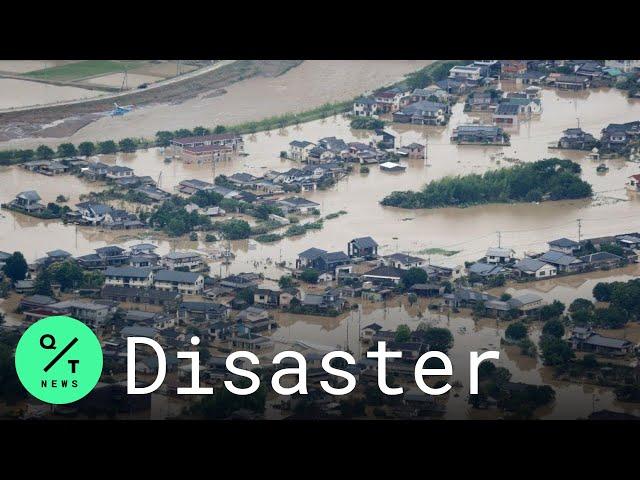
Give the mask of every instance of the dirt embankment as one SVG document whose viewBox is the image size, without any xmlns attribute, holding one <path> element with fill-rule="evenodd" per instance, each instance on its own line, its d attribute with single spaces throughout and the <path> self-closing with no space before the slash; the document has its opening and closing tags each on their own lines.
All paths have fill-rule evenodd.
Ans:
<svg viewBox="0 0 640 480">
<path fill-rule="evenodd" d="M 300 64 L 303 60 L 240 60 L 208 73 L 179 80 L 162 86 L 146 90 L 137 90 L 117 98 L 118 104 L 130 104 L 141 106 L 159 103 L 178 104 L 204 93 L 219 90 L 241 80 L 257 76 L 276 77 Z M 54 129 L 66 136 L 94 120 L 97 114 L 102 114 L 112 110 L 114 101 L 111 97 L 66 105 L 56 105 L 26 110 L 0 113 L 0 142 L 29 136 L 38 137 L 54 136 L 56 132 L 52 131 L 51 123 L 58 127 Z"/>
</svg>

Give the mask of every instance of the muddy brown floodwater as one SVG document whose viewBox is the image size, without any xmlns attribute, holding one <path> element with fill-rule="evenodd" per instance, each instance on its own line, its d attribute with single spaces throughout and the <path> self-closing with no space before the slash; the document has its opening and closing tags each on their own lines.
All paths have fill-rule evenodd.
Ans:
<svg viewBox="0 0 640 480">
<path fill-rule="evenodd" d="M 453 127 L 469 120 L 458 103 L 448 127 L 389 126 L 403 144 L 428 141 L 428 160 L 403 160 L 407 172 L 389 175 L 372 166 L 367 176 L 356 171 L 329 190 L 306 193 L 305 197 L 320 203 L 323 216 L 343 209 L 349 213 L 325 222 L 323 230 L 271 244 L 259 244 L 251 240 L 232 242 L 231 247 L 237 257 L 228 267 L 212 262 L 212 274 L 258 270 L 274 280 L 284 273 L 274 266 L 280 258 L 292 266 L 298 253 L 310 247 L 345 251 L 347 242 L 354 237 L 372 235 L 380 244 L 381 255 L 399 251 L 419 255 L 432 247 L 458 251 L 453 257 L 423 254 L 434 263 L 457 264 L 482 257 L 487 247 L 497 245 L 497 230 L 502 234 L 502 245 L 516 249 L 517 254 L 544 249 L 548 240 L 563 236 L 577 238 L 577 218 L 582 219 L 582 237 L 614 234 L 640 230 L 639 200 L 623 188 L 627 177 L 640 171 L 639 165 L 621 160 L 605 160 L 610 169 L 604 176 L 595 172 L 598 163 L 586 159 L 584 153 L 547 149 L 549 143 L 557 140 L 564 129 L 577 125 L 596 136 L 607 123 L 640 120 L 640 102 L 627 100 L 618 90 L 601 89 L 579 94 L 561 93 L 546 89 L 542 93 L 543 113 L 511 132 L 511 147 L 454 146 L 448 141 Z M 583 167 L 583 178 L 592 184 L 596 195 L 588 200 L 509 205 L 488 205 L 462 209 L 405 210 L 380 206 L 379 201 L 393 190 L 418 189 L 429 181 L 443 176 L 485 171 L 510 165 L 493 160 L 491 155 L 500 152 L 527 162 L 553 156 L 575 160 Z M 414 329 L 421 320 L 451 328 L 456 340 L 453 349 L 454 377 L 464 385 L 458 397 L 451 395 L 447 416 L 451 418 L 475 417 L 478 413 L 469 411 L 467 404 L 469 350 L 499 347 L 505 325 L 489 319 L 477 322 L 466 316 L 447 317 L 430 314 L 425 305 L 409 307 L 396 298 L 386 305 L 365 304 L 361 315 L 356 312 L 333 319 L 288 315 L 280 315 L 281 328 L 273 335 L 281 347 L 296 339 L 332 347 L 346 345 L 348 328 L 350 348 L 358 353 L 358 328 L 374 321 L 389 329 L 405 322 Z M 260 175 L 270 169 L 285 170 L 297 164 L 278 157 L 293 139 L 314 141 L 325 136 L 338 136 L 348 141 L 369 139 L 370 133 L 350 130 L 348 120 L 341 116 L 245 137 L 246 156 L 213 166 L 163 162 L 164 153 L 157 149 L 101 158 L 105 162 L 131 166 L 138 175 L 150 175 L 169 191 L 182 179 L 195 178 L 211 181 L 214 175 L 244 172 Z M 224 245 L 165 239 L 152 232 L 115 233 L 63 225 L 55 221 L 42 221 L 5 211 L 0 218 L 0 251 L 21 250 L 30 261 L 57 247 L 77 255 L 89 253 L 95 248 L 116 242 L 128 245 L 141 239 L 157 241 L 160 254 L 178 247 L 210 252 L 222 249 Z M 518 349 L 503 348 L 500 363 L 512 371 L 514 381 L 551 384 L 557 392 L 555 405 L 537 413 L 543 418 L 575 418 L 589 415 L 593 407 L 636 412 L 638 408 L 616 402 L 610 389 L 555 382 L 540 360 L 521 356 Z M 75 199 L 93 186 L 72 176 L 50 178 L 12 167 L 0 169 L 0 201 L 8 201 L 21 190 L 37 189 L 45 201 L 53 201 L 60 192 Z M 625 279 L 637 276 L 638 268 L 630 267 L 626 270 L 607 272 L 581 279 L 558 279 L 550 283 L 527 284 L 524 288 L 542 292 L 549 299 L 557 297 L 567 303 L 580 296 L 588 297 L 595 281 Z M 532 332 L 535 341 L 540 331 Z"/>
</svg>

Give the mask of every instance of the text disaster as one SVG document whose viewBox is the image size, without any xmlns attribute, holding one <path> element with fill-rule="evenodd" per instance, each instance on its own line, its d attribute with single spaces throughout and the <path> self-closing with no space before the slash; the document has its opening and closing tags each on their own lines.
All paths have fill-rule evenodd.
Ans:
<svg viewBox="0 0 640 480">
<path fill-rule="evenodd" d="M 166 356 L 160 344 L 148 337 L 128 337 L 127 342 L 127 394 L 151 394 L 162 385 L 166 375 Z M 274 391 L 280 395 L 307 394 L 306 360 L 301 353 L 294 351 L 283 351 L 274 356 L 272 363 L 277 366 L 285 359 L 290 358 L 296 360 L 299 366 L 292 368 L 281 368 L 273 374 L 271 382 Z M 453 368 L 450 358 L 444 353 L 439 351 L 429 351 L 419 357 L 415 364 L 414 377 L 417 385 L 425 394 L 437 396 L 447 392 L 452 388 L 448 382 L 434 389 L 425 383 L 424 376 L 452 376 Z M 249 351 L 238 351 L 230 354 L 226 360 L 226 368 L 230 373 L 250 380 L 250 386 L 238 387 L 231 380 L 224 381 L 225 388 L 235 395 L 249 395 L 256 392 L 260 386 L 260 379 L 256 373 L 236 366 L 235 362 L 240 359 L 249 361 L 253 365 L 259 365 L 259 358 Z M 322 357 L 322 368 L 329 374 L 345 379 L 348 385 L 335 389 L 326 379 L 320 382 L 322 388 L 329 394 L 339 396 L 349 394 L 356 386 L 356 379 L 350 372 L 335 367 L 330 363 L 336 359 L 341 359 L 350 365 L 355 365 L 356 361 L 350 353 L 343 351 L 332 351 Z M 147 345 L 153 349 L 158 359 L 158 370 L 155 380 L 150 385 L 143 387 L 136 386 L 135 364 L 136 345 Z M 402 395 L 403 387 L 390 387 L 387 383 L 386 360 L 402 358 L 402 351 L 386 351 L 386 341 L 378 341 L 377 350 L 367 351 L 367 357 L 377 359 L 377 377 L 379 390 L 386 395 Z M 198 351 L 177 352 L 177 358 L 191 360 L 191 386 L 177 388 L 177 394 L 198 395 L 213 394 L 213 387 L 200 387 L 200 360 Z M 480 354 L 475 351 L 470 351 L 470 395 L 478 394 L 478 367 L 483 360 L 499 359 L 499 351 L 487 351 Z M 281 379 L 290 375 L 298 376 L 296 385 L 284 387 L 281 383 Z M 442 368 L 424 368 L 429 359 L 436 359 L 442 362 Z M 198 336 L 192 336 L 191 345 L 197 346 L 201 342 Z"/>
</svg>

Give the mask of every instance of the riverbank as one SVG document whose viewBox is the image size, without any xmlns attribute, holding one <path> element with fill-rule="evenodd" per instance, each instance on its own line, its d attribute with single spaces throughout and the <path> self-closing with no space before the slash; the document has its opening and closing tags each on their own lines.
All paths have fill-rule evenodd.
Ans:
<svg viewBox="0 0 640 480">
<path fill-rule="evenodd" d="M 88 108 L 94 102 L 85 102 L 82 107 L 70 106 L 68 110 L 46 110 L 40 113 L 20 112 L 0 114 L 0 149 L 34 148 L 41 144 L 52 146 L 67 142 L 100 141 L 107 139 L 138 138 L 153 138 L 157 131 L 220 125 L 237 126 L 251 122 L 260 122 L 267 118 L 294 115 L 303 115 L 294 121 L 309 121 L 302 113 L 319 108 L 323 105 L 346 102 L 362 94 L 402 80 L 407 74 L 432 64 L 432 60 L 412 61 L 310 61 L 264 62 L 242 66 L 242 61 L 221 68 L 206 81 L 202 80 L 186 88 L 176 81 L 167 95 L 156 95 L 149 91 L 150 98 L 144 97 L 134 101 L 124 98 L 117 100 L 121 104 L 134 103 L 138 108 L 124 116 L 114 117 L 103 115 L 113 107 L 112 102 L 99 104 L 101 109 Z M 294 67 L 290 62 L 299 62 Z"/>
</svg>

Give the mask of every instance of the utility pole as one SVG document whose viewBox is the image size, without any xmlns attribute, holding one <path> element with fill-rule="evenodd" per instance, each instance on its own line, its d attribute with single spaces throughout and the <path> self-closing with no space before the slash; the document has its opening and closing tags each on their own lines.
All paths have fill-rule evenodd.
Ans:
<svg viewBox="0 0 640 480">
<path fill-rule="evenodd" d="M 499 231 L 497 232 L 498 240 L 498 248 L 501 248 L 501 232 Z"/>
<path fill-rule="evenodd" d="M 581 218 L 577 219 L 578 229 L 578 243 L 580 243 L 581 239 Z"/>
</svg>

